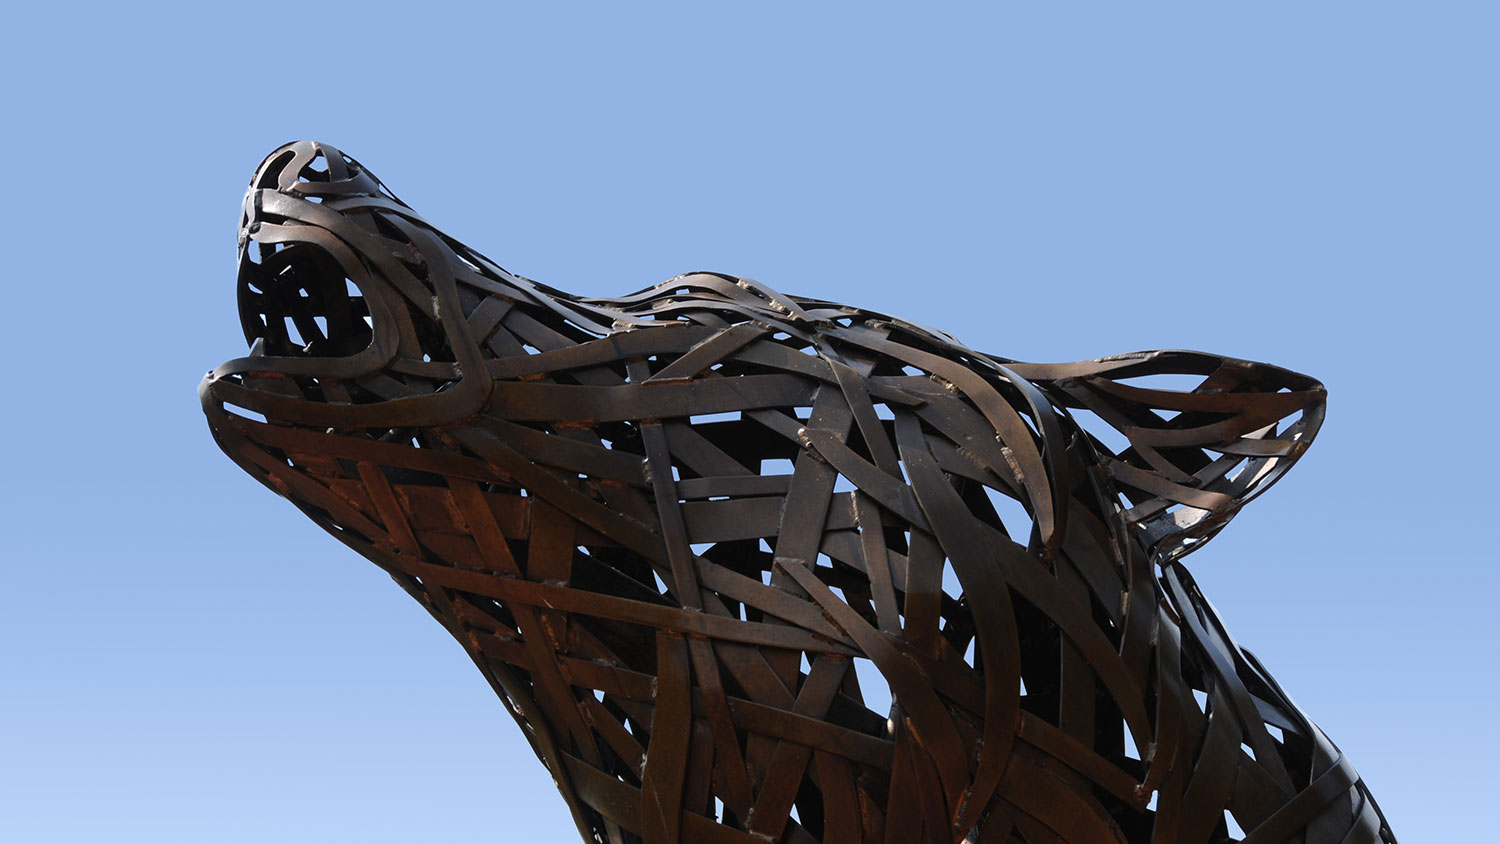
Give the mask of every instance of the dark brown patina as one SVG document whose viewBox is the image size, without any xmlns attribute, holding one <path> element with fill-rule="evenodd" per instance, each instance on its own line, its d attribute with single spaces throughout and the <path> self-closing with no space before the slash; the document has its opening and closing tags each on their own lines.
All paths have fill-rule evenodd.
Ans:
<svg viewBox="0 0 1500 844">
<path fill-rule="evenodd" d="M 784 295 L 746 278 L 695 272 L 619 299 L 580 299 L 510 273 L 425 222 L 349 156 L 307 141 L 277 149 L 255 173 L 242 216 L 239 302 L 250 355 L 219 366 L 200 389 L 215 438 L 231 458 L 345 544 L 383 568 L 465 646 L 551 772 L 585 840 L 604 842 L 1149 842 L 1183 844 L 1245 842 L 1394 842 L 1372 799 L 1344 756 L 1228 634 L 1180 562 L 1301 457 L 1322 421 L 1325 391 L 1316 381 L 1280 368 L 1195 352 L 1152 351 L 1068 364 L 1025 364 L 975 352 L 943 333 L 845 305 Z"/>
</svg>

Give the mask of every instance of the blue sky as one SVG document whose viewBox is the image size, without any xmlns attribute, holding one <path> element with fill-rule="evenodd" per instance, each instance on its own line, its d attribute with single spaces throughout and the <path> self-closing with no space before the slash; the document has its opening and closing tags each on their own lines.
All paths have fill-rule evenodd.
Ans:
<svg viewBox="0 0 1500 844">
<path fill-rule="evenodd" d="M 892 7 L 772 4 L 738 12 L 692 6 L 359 6 L 335 4 L 28 6 L 8 14 L 4 201 L 0 205 L 10 309 L 0 348 L 6 390 L 3 587 L 0 591 L 0 838 L 12 841 L 568 841 L 575 833 L 545 774 L 464 652 L 393 583 L 240 472 L 212 445 L 194 396 L 202 372 L 243 349 L 233 302 L 234 229 L 244 184 L 263 155 L 288 139 L 323 139 L 359 158 L 424 215 L 513 271 L 586 295 L 616 295 L 698 268 L 748 275 L 779 289 L 899 313 L 1007 358 L 1056 361 L 1150 348 L 1192 348 L 1271 362 L 1319 377 L 1331 390 L 1329 418 L 1307 458 L 1189 563 L 1232 631 L 1354 760 L 1404 841 L 1474 841 L 1493 796 L 1495 562 L 1489 429 L 1496 418 L 1488 360 L 1496 308 L 1496 13 L 1490 4 L 1316 3 Z"/>
</svg>

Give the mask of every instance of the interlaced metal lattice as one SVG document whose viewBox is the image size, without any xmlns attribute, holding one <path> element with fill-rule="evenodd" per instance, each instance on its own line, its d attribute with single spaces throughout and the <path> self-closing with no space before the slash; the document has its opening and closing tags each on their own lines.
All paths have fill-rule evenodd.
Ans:
<svg viewBox="0 0 1500 844">
<path fill-rule="evenodd" d="M 239 302 L 250 354 L 217 368 L 200 389 L 215 438 L 233 460 L 349 547 L 383 568 L 465 646 L 555 779 L 585 840 L 605 842 L 1220 842 L 1394 842 L 1351 764 L 1228 634 L 1180 561 L 1295 463 L 1319 428 L 1326 394 L 1318 382 L 1280 368 L 1183 350 L 1146 352 L 1067 364 L 1025 364 L 975 352 L 940 332 L 840 304 L 784 295 L 746 278 L 696 272 L 620 299 L 577 298 L 510 273 L 426 223 L 351 157 L 308 141 L 277 149 L 255 173 L 242 218 Z"/>
</svg>

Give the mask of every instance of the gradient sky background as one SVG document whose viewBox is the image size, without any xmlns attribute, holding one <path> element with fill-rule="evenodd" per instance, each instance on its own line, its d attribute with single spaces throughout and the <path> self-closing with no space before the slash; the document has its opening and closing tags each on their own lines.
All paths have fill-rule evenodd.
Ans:
<svg viewBox="0 0 1500 844">
<path fill-rule="evenodd" d="M 233 295 L 236 215 L 251 169 L 277 144 L 300 137 L 327 140 L 362 160 L 415 209 L 513 271 L 586 295 L 624 294 L 691 269 L 747 274 L 784 291 L 846 301 L 945 328 L 974 347 L 1012 358 L 1058 362 L 1146 348 L 1192 348 L 1272 362 L 1320 377 L 1332 391 L 1327 425 L 1304 461 L 1189 563 L 1235 634 L 1352 758 L 1405 842 L 1468 842 L 1493 836 L 1497 701 L 1493 366 L 1497 269 L 1497 7 L 1487 3 L 1048 4 L 900 9 L 839 3 L 727 12 L 685 6 L 539 4 L 524 13 L 418 2 L 387 10 L 325 4 L 23 5 L 7 12 L 3 222 L 6 327 L 0 338 L 5 393 L 4 578 L 0 591 L 0 839 L 17 842 L 567 842 L 576 835 L 548 777 L 461 648 L 390 580 L 239 471 L 211 442 L 194 391 L 205 370 L 243 351 Z"/>
</svg>

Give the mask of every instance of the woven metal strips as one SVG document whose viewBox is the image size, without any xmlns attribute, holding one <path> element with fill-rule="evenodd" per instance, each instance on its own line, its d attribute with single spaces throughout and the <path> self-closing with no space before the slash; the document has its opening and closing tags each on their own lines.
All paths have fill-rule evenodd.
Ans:
<svg viewBox="0 0 1500 844">
<path fill-rule="evenodd" d="M 946 335 L 878 313 L 782 294 L 748 279 L 697 272 L 620 299 L 580 299 L 512 274 L 428 224 L 354 160 L 325 145 L 298 142 L 275 151 L 255 174 L 242 217 L 239 299 L 250 354 L 215 369 L 200 390 L 215 438 L 231 458 L 345 544 L 384 569 L 466 647 L 557 782 L 584 840 L 606 842 L 1184 842 L 1394 842 L 1372 799 L 1344 757 L 1225 630 L 1180 561 L 1294 464 L 1317 432 L 1326 394 L 1316 381 L 1279 368 L 1193 352 L 1145 352 L 1071 364 L 1026 364 L 975 352 Z"/>
</svg>

